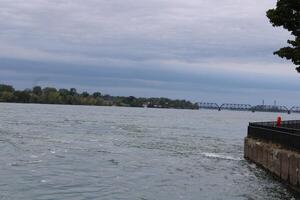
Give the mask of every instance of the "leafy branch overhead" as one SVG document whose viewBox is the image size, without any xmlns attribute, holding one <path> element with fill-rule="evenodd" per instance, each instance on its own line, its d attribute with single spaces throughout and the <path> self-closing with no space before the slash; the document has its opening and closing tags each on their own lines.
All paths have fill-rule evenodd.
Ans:
<svg viewBox="0 0 300 200">
<path fill-rule="evenodd" d="M 299 73 L 300 71 L 300 0 L 277 0 L 277 4 L 275 9 L 271 9 L 267 11 L 267 16 L 270 20 L 273 26 L 278 27 L 282 26 L 284 28 L 291 32 L 291 33 L 294 37 L 293 41 L 292 39 L 287 41 L 289 45 L 289 46 L 282 48 L 275 52 L 274 53 L 274 54 L 292 61 L 297 67 L 296 69 Z"/>
</svg>

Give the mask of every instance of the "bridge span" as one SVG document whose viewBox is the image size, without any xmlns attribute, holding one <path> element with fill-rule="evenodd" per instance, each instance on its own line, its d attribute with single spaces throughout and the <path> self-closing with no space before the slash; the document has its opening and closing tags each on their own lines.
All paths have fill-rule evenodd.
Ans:
<svg viewBox="0 0 300 200">
<path fill-rule="evenodd" d="M 296 113 L 300 113 L 300 107 L 296 106 L 289 108 L 285 106 L 277 105 L 257 105 L 253 106 L 249 104 L 240 104 L 228 103 L 224 103 L 220 105 L 216 103 L 204 102 L 198 102 L 199 109 L 211 109 L 220 111 L 223 110 L 231 110 L 242 111 L 246 111 L 257 112 L 255 111 L 262 112 L 270 112 L 289 113 L 287 114 Z"/>
</svg>

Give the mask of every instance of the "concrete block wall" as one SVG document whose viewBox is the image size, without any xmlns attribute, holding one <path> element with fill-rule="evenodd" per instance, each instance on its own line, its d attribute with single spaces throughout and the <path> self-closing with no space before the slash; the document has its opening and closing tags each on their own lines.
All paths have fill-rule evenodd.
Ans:
<svg viewBox="0 0 300 200">
<path fill-rule="evenodd" d="M 300 191 L 300 153 L 293 151 L 285 149 L 279 145 L 258 140 L 246 137 L 245 141 L 244 150 L 244 157 L 249 160 L 259 165 L 267 170 L 294 188 L 295 190 Z"/>
</svg>

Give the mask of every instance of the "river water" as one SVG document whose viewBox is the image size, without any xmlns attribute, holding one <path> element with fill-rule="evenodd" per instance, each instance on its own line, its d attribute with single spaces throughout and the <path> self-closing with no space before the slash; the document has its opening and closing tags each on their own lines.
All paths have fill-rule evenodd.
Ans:
<svg viewBox="0 0 300 200">
<path fill-rule="evenodd" d="M 106 107 L 71 106 L 16 104 L 0 104 L 0 200 L 43 200 L 58 199 L 68 200 L 115 199 L 141 200 L 168 199 L 226 199 L 230 200 L 239 199 L 298 199 L 288 188 L 261 169 L 243 159 L 243 140 L 246 135 L 248 121 L 258 121 L 275 120 L 278 114 L 274 113 L 261 113 L 201 110 L 199 111 Z M 283 119 L 291 119 L 300 118 L 297 114 L 289 115 L 282 114 Z"/>
</svg>

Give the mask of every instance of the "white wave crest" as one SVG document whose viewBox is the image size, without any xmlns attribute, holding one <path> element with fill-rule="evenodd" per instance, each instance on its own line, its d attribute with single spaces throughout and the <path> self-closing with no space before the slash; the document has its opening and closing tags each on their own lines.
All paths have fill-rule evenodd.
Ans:
<svg viewBox="0 0 300 200">
<path fill-rule="evenodd" d="M 219 154 L 213 153 L 202 153 L 203 156 L 210 158 L 221 159 L 226 160 L 230 160 L 239 161 L 243 159 L 231 156 Z"/>
</svg>

